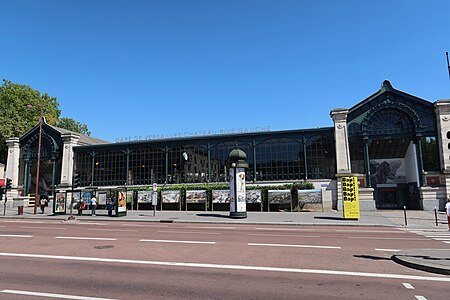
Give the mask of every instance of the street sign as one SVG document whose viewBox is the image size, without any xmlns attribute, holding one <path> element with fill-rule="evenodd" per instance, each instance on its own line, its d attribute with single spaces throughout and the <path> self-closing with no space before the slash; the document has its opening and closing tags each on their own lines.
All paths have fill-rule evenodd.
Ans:
<svg viewBox="0 0 450 300">
<path fill-rule="evenodd" d="M 157 190 L 157 183 L 153 183 L 153 191 L 156 192 Z"/>
<path fill-rule="evenodd" d="M 157 194 L 158 193 L 154 192 L 152 194 L 152 205 L 155 206 L 157 205 Z"/>
</svg>

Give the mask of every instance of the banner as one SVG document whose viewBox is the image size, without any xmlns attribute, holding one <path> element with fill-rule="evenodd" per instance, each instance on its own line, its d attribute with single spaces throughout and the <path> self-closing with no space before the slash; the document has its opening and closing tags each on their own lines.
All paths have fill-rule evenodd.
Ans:
<svg viewBox="0 0 450 300">
<path fill-rule="evenodd" d="M 137 198 L 138 203 L 151 203 L 152 201 L 152 191 L 138 191 Z"/>
<path fill-rule="evenodd" d="M 56 213 L 65 213 L 66 207 L 66 200 L 65 193 L 56 193 L 55 214 Z"/>
<path fill-rule="evenodd" d="M 213 190 L 212 193 L 212 203 L 230 203 L 230 191 L 228 190 Z"/>
<path fill-rule="evenodd" d="M 268 200 L 269 204 L 282 204 L 291 203 L 291 191 L 289 190 L 268 190 Z"/>
<path fill-rule="evenodd" d="M 206 190 L 187 190 L 186 193 L 186 203 L 206 203 Z"/>
<path fill-rule="evenodd" d="M 261 194 L 261 190 L 247 190 L 246 193 L 246 199 L 247 203 L 255 203 L 260 204 L 262 201 Z"/>
<path fill-rule="evenodd" d="M 342 177 L 343 204 L 343 211 L 345 219 L 359 219 L 360 217 L 359 199 L 358 188 L 358 181 L 356 176 L 348 176 L 346 177 Z"/>
<path fill-rule="evenodd" d="M 234 168 L 230 168 L 230 212 L 246 212 L 246 196 L 245 173 L 245 168 L 236 168 L 236 178 L 234 178 L 235 172 Z"/>
<path fill-rule="evenodd" d="M 171 190 L 167 191 L 162 191 L 161 193 L 162 199 L 162 203 L 180 203 L 180 191 L 178 190 L 169 191 Z"/>
</svg>

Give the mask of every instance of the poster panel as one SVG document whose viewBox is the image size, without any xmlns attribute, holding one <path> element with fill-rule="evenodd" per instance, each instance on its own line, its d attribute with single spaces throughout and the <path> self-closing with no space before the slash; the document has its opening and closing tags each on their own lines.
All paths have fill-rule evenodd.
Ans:
<svg viewBox="0 0 450 300">
<path fill-rule="evenodd" d="M 236 171 L 234 168 L 230 168 L 229 175 L 230 173 L 230 212 L 246 212 L 246 187 L 245 168 L 236 168 Z M 234 178 L 235 172 L 236 174 L 236 178 Z"/>
<path fill-rule="evenodd" d="M 161 193 L 162 197 L 162 203 L 180 203 L 180 192 L 179 190 L 175 190 L 171 191 L 170 190 L 166 191 L 162 191 Z"/>
<path fill-rule="evenodd" d="M 343 203 L 343 211 L 345 219 L 359 219 L 360 217 L 359 199 L 358 188 L 358 181 L 356 176 L 347 176 L 342 178 Z"/>
<path fill-rule="evenodd" d="M 205 203 L 206 201 L 206 190 L 187 190 L 186 193 L 186 203 Z"/>
<path fill-rule="evenodd" d="M 322 203 L 322 193 L 320 189 L 312 189 L 308 190 L 298 190 L 298 199 L 299 203 L 311 204 Z"/>
<path fill-rule="evenodd" d="M 82 202 L 83 200 L 86 205 L 90 205 L 91 203 L 90 198 L 91 200 L 91 192 L 82 192 Z"/>
<path fill-rule="evenodd" d="M 212 193 L 212 203 L 230 203 L 230 190 L 213 190 Z"/>
<path fill-rule="evenodd" d="M 291 191 L 289 190 L 268 190 L 268 202 L 271 204 L 282 204 L 291 203 Z"/>
<path fill-rule="evenodd" d="M 126 195 L 125 191 L 118 191 L 117 210 L 118 213 L 126 212 L 127 211 L 126 202 Z"/>
<path fill-rule="evenodd" d="M 246 191 L 246 199 L 247 203 L 255 203 L 260 204 L 262 201 L 261 194 L 261 190 L 248 190 L 250 191 Z"/>
<path fill-rule="evenodd" d="M 73 193 L 72 194 L 72 208 L 76 208 L 76 206 L 81 200 L 81 192 L 75 192 Z"/>
<path fill-rule="evenodd" d="M 55 214 L 56 213 L 65 213 L 66 209 L 66 197 L 65 193 L 58 192 L 60 193 L 56 193 Z"/>
<path fill-rule="evenodd" d="M 126 194 L 126 202 L 129 203 L 133 203 L 133 199 L 134 193 L 133 191 L 127 191 Z"/>
<path fill-rule="evenodd" d="M 107 203 L 107 193 L 105 192 L 100 192 L 98 195 L 98 205 L 106 205 Z"/>
<path fill-rule="evenodd" d="M 138 191 L 137 198 L 138 203 L 152 203 L 152 191 Z"/>
</svg>

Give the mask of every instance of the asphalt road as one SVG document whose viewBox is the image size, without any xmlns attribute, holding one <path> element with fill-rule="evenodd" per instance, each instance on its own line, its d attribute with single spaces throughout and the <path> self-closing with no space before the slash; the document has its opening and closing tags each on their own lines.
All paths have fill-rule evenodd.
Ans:
<svg viewBox="0 0 450 300">
<path fill-rule="evenodd" d="M 390 260 L 391 254 L 402 249 L 425 248 L 449 249 L 450 236 L 447 232 L 419 231 L 412 232 L 398 228 L 362 227 L 286 226 L 138 223 L 134 222 L 80 221 L 73 222 L 20 220 L 0 220 L 0 299 L 184 299 L 415 299 L 447 299 L 450 292 L 450 277 L 433 274 L 404 267 Z"/>
</svg>

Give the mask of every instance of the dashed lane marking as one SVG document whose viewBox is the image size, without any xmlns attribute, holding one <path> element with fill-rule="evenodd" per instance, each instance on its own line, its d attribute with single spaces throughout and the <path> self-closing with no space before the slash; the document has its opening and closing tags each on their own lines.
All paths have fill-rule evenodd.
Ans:
<svg viewBox="0 0 450 300">
<path fill-rule="evenodd" d="M 216 244 L 216 242 L 200 241 L 190 241 L 172 240 L 157 240 L 141 239 L 140 242 L 149 242 L 166 243 L 175 243 L 192 244 Z"/>
<path fill-rule="evenodd" d="M 402 231 L 398 231 L 382 230 L 363 230 L 353 229 L 355 230 L 347 229 L 336 229 L 333 231 L 340 232 L 349 232 L 353 233 L 357 232 L 357 233 L 361 232 L 370 233 L 392 233 L 399 234 L 403 234 L 406 233 Z"/>
<path fill-rule="evenodd" d="M 380 251 L 393 252 L 397 252 L 401 250 L 397 249 L 389 249 L 375 248 L 376 251 Z"/>
<path fill-rule="evenodd" d="M 132 224 L 123 224 L 122 226 L 132 227 L 136 227 L 153 228 L 166 228 L 169 226 L 167 225 L 148 225 Z"/>
<path fill-rule="evenodd" d="M 223 233 L 207 232 L 202 232 L 188 231 L 184 231 L 166 230 L 160 230 L 159 233 L 170 233 L 187 234 L 192 234 L 209 235 L 220 235 Z"/>
<path fill-rule="evenodd" d="M 25 229 L 37 229 L 54 230 L 67 230 L 67 228 L 55 227 L 39 227 L 41 226 L 37 227 L 27 226 L 22 226 L 24 227 L 20 227 L 18 228 Z"/>
<path fill-rule="evenodd" d="M 222 226 L 224 227 L 218 226 L 184 226 L 184 228 L 201 229 L 221 229 L 228 230 L 232 229 L 230 230 L 236 229 L 236 227 L 228 227 Z"/>
<path fill-rule="evenodd" d="M 306 248 L 311 248 L 330 249 L 341 249 L 341 247 L 337 246 L 324 246 L 310 245 L 306 245 L 288 244 L 272 244 L 254 243 L 248 243 L 249 246 L 259 246 L 278 247 L 287 247 Z"/>
<path fill-rule="evenodd" d="M 313 274 L 344 276 L 365 277 L 387 279 L 414 280 L 421 281 L 444 282 L 450 282 L 450 277 L 421 276 L 400 274 L 384 273 L 355 272 L 349 271 L 326 270 L 312 269 L 289 268 L 279 267 L 271 267 L 244 265 L 233 265 L 213 264 L 199 263 L 156 261 L 135 260 L 123 259 L 104 258 L 92 257 L 70 256 L 62 256 L 35 254 L 11 253 L 4 253 L 0 252 L 0 256 L 9 257 L 21 257 L 43 259 L 48 259 L 72 261 L 79 261 L 96 262 L 100 263 L 104 262 L 109 263 L 127 264 L 148 265 L 155 265 L 173 267 L 185 267 L 211 269 L 221 269 L 238 270 L 253 271 L 294 273 Z"/>
<path fill-rule="evenodd" d="M 385 237 L 387 238 L 379 237 L 348 237 L 346 238 L 353 239 L 360 239 L 377 240 L 404 240 L 421 241 L 427 241 L 426 239 L 420 238 L 422 239 L 416 238 L 391 238 Z"/>
<path fill-rule="evenodd" d="M 415 298 L 418 300 L 427 300 L 427 298 L 423 297 L 425 296 L 415 295 Z"/>
<path fill-rule="evenodd" d="M 100 231 L 117 232 L 137 232 L 140 230 L 126 229 L 109 229 L 101 228 L 99 229 L 89 228 L 85 230 L 92 231 Z"/>
<path fill-rule="evenodd" d="M 113 300 L 115 299 L 105 298 L 92 297 L 80 296 L 71 295 L 59 294 L 50 293 L 36 292 L 29 291 L 13 290 L 2 290 L 1 293 L 13 294 L 18 295 L 22 295 L 33 296 L 50 298 L 67 299 L 88 300 Z"/>
<path fill-rule="evenodd" d="M 247 234 L 250 236 L 257 236 L 274 237 L 286 237 L 303 238 L 320 238 L 320 236 L 312 235 L 296 235 L 278 234 Z"/>
<path fill-rule="evenodd" d="M 5 234 L 1 234 L 0 237 L 6 237 L 21 238 L 31 238 L 35 236 L 31 235 L 17 235 Z"/>
<path fill-rule="evenodd" d="M 409 283 L 402 283 L 405 288 L 408 289 L 416 289 Z"/>
<path fill-rule="evenodd" d="M 255 228 L 255 230 L 259 230 L 272 231 L 316 231 L 313 229 L 306 229 L 290 228 Z"/>
<path fill-rule="evenodd" d="M 55 237 L 55 239 L 64 239 L 81 240 L 93 240 L 110 241 L 114 241 L 118 239 L 114 238 L 103 238 L 85 237 L 72 237 L 58 236 L 60 237 Z"/>
</svg>

